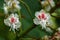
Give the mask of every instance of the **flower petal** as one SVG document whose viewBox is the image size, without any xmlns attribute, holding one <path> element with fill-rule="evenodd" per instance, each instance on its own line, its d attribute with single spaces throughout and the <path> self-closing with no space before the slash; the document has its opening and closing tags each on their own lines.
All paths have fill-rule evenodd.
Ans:
<svg viewBox="0 0 60 40">
<path fill-rule="evenodd" d="M 54 1 L 53 0 L 49 0 L 50 3 L 53 8 L 55 5 Z"/>
<path fill-rule="evenodd" d="M 48 27 L 45 29 L 47 32 L 52 32 L 50 33 L 54 32 Z"/>
<path fill-rule="evenodd" d="M 42 20 L 41 19 L 40 24 L 42 27 L 42 29 L 45 29 L 46 27 L 46 20 Z"/>
<path fill-rule="evenodd" d="M 4 6 L 4 11 L 6 15 L 8 12 L 8 7 Z"/>
<path fill-rule="evenodd" d="M 41 24 L 39 23 L 40 21 L 36 18 L 34 19 L 33 20 L 36 25 L 37 25 Z"/>
</svg>

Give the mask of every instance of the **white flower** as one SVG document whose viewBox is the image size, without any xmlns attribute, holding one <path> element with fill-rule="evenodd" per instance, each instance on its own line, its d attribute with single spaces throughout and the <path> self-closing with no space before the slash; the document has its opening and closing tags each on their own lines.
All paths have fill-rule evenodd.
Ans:
<svg viewBox="0 0 60 40">
<path fill-rule="evenodd" d="M 46 29 L 46 28 L 50 30 L 50 29 L 45 26 L 50 25 L 51 25 L 50 22 L 51 24 L 50 15 L 50 14 L 45 12 L 43 9 L 39 12 L 36 12 L 35 15 L 36 16 L 34 20 L 33 18 L 34 23 L 37 25 L 41 25 L 42 27 L 42 29 Z"/>
<path fill-rule="evenodd" d="M 48 0 L 45 0 L 41 1 L 42 6 L 44 7 L 46 11 L 50 11 L 51 7 L 54 7 L 55 5 L 54 1 L 52 0 L 50 0 L 46 1 Z M 49 1 L 49 2 L 48 3 L 48 1 Z M 49 5 L 49 3 L 50 3 L 50 4 Z"/>
<path fill-rule="evenodd" d="M 57 30 L 60 32 L 60 26 Z"/>
<path fill-rule="evenodd" d="M 55 2 L 53 0 L 49 0 L 51 6 L 54 7 L 55 6 Z"/>
<path fill-rule="evenodd" d="M 14 32 L 16 28 L 16 31 L 19 27 L 20 29 L 21 23 L 19 20 L 19 18 L 17 14 L 12 14 L 6 19 L 4 19 L 5 26 L 6 25 L 10 27 L 11 27 L 11 28 Z"/>
<path fill-rule="evenodd" d="M 5 14 L 6 13 L 8 13 L 8 11 L 15 12 L 13 11 L 17 11 L 18 8 L 18 10 L 21 9 L 20 4 L 19 6 L 20 2 L 16 0 L 7 0 L 9 1 L 5 0 L 4 11 L 6 10 Z"/>
<path fill-rule="evenodd" d="M 4 3 L 4 11 L 6 15 L 8 12 L 8 8 Z"/>
</svg>

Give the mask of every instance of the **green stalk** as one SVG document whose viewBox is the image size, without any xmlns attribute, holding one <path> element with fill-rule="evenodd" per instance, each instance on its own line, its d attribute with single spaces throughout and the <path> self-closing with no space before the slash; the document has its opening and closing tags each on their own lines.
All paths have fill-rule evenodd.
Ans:
<svg viewBox="0 0 60 40">
<path fill-rule="evenodd" d="M 37 26 L 33 24 L 33 26 L 32 24 L 30 28 L 29 26 L 29 28 L 25 30 L 20 33 L 19 38 L 25 37 L 23 36 L 25 35 L 33 29 L 37 27 L 34 26 Z"/>
<path fill-rule="evenodd" d="M 19 16 L 20 20 L 21 23 L 21 18 L 22 20 L 21 16 L 21 13 L 19 9 L 18 11 Z M 22 32 L 22 24 L 20 27 L 20 31 Z"/>
<path fill-rule="evenodd" d="M 20 0 L 19 0 L 26 8 L 29 13 L 29 14 L 33 20 L 32 14 L 31 16 L 31 11 L 29 7 L 24 1 Z"/>
</svg>

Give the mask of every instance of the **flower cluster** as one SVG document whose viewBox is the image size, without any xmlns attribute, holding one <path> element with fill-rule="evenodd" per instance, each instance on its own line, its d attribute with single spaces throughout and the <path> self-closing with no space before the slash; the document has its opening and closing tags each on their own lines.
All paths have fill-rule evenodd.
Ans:
<svg viewBox="0 0 60 40">
<path fill-rule="evenodd" d="M 5 1 L 4 6 L 4 11 L 6 15 L 8 12 L 13 12 L 17 11 L 18 8 L 18 10 L 22 8 L 19 6 L 19 4 L 20 2 L 16 0 L 3 0 Z"/>
<path fill-rule="evenodd" d="M 36 25 L 41 25 L 42 27 L 42 29 L 46 29 L 46 31 L 51 31 L 51 29 L 47 26 L 50 26 L 52 24 L 52 20 L 51 22 L 50 17 L 51 17 L 49 13 L 46 13 L 43 9 L 39 12 L 36 12 L 35 15 L 36 16 L 33 20 Z"/>
<path fill-rule="evenodd" d="M 20 2 L 16 0 L 3 0 L 5 1 L 4 6 L 4 10 L 5 14 L 7 14 L 11 13 L 10 16 L 5 19 L 4 20 L 5 25 L 9 26 L 12 31 L 13 29 L 14 33 L 16 29 L 17 31 L 19 27 L 20 29 L 21 23 L 19 20 L 19 17 L 17 13 L 16 12 L 22 8 L 19 6 Z"/>
<path fill-rule="evenodd" d="M 55 5 L 54 1 L 52 0 L 44 0 L 42 1 L 41 2 L 42 6 L 44 7 L 46 11 L 50 11 L 51 7 L 54 7 Z"/>
</svg>

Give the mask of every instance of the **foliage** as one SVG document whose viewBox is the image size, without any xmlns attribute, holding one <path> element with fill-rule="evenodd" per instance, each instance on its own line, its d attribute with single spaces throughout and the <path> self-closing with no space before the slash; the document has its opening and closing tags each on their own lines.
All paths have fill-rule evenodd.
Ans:
<svg viewBox="0 0 60 40">
<path fill-rule="evenodd" d="M 16 31 L 15 35 L 14 32 L 10 31 L 9 32 L 9 27 L 4 24 L 5 15 L 3 10 L 3 6 L 4 0 L 0 0 L 0 40 L 31 40 L 36 39 L 36 40 L 44 36 L 45 35 L 52 35 L 52 33 L 49 33 L 44 30 L 41 29 L 41 26 L 38 25 L 37 27 L 33 22 L 33 18 L 35 17 L 35 13 L 36 11 L 40 11 L 42 8 L 39 0 L 19 0 L 20 2 L 21 8 L 21 12 L 20 10 L 21 14 L 21 16 L 22 20 L 21 18 L 22 25 L 20 29 L 22 29 L 20 31 Z M 60 26 L 60 19 L 58 18 L 52 17 L 53 22 L 55 23 L 57 27 L 56 28 L 52 28 L 52 30 L 54 30 L 58 27 Z M 59 15 L 60 11 L 60 9 L 56 10 L 59 11 L 58 13 L 56 12 L 57 15 Z M 54 14 L 53 14 L 53 15 L 57 16 Z M 56 1 L 55 0 L 55 2 L 56 2 Z"/>
</svg>

